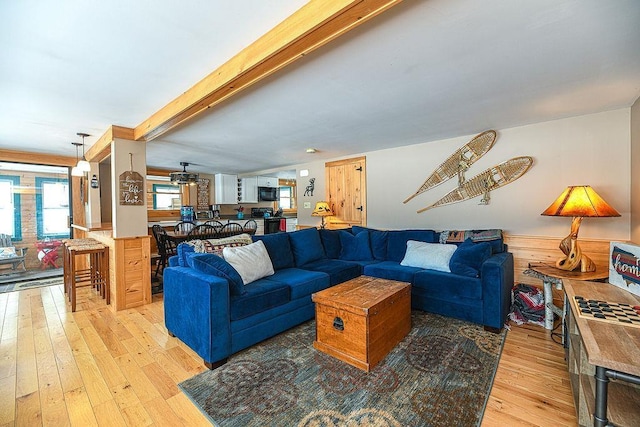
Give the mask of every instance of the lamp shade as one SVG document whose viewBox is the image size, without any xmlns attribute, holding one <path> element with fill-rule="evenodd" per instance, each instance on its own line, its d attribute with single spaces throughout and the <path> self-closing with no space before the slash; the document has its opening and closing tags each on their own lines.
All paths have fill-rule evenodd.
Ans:
<svg viewBox="0 0 640 427">
<path fill-rule="evenodd" d="M 71 175 L 74 176 L 84 176 L 84 172 L 79 168 L 76 166 L 72 168 Z"/>
<path fill-rule="evenodd" d="M 81 171 L 84 172 L 89 172 L 91 171 L 91 167 L 90 163 L 83 158 L 83 159 L 78 162 L 76 167 Z"/>
<path fill-rule="evenodd" d="M 578 217 L 617 217 L 621 215 L 603 199 L 589 186 L 570 186 L 540 215 L 553 216 Z"/>
<path fill-rule="evenodd" d="M 317 201 L 314 210 L 311 214 L 313 216 L 321 216 L 321 217 L 334 215 L 329 205 L 326 201 L 319 201 L 318 203 Z"/>
</svg>

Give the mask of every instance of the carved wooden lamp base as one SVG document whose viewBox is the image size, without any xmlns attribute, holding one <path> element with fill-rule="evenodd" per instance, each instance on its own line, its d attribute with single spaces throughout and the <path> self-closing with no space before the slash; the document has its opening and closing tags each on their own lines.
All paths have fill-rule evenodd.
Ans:
<svg viewBox="0 0 640 427">
<path fill-rule="evenodd" d="M 581 272 L 592 272 L 596 271 L 596 265 L 589 257 L 582 253 L 577 241 L 579 229 L 582 219 L 582 217 L 574 217 L 571 226 L 571 233 L 561 241 L 559 247 L 566 257 L 561 258 L 556 261 L 556 267 L 561 270 L 570 271 L 580 269 Z"/>
</svg>

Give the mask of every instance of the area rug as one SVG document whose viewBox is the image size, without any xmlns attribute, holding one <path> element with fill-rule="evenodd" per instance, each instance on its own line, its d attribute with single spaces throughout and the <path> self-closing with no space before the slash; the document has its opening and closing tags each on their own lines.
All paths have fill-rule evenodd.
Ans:
<svg viewBox="0 0 640 427">
<path fill-rule="evenodd" d="M 221 427 L 258 426 L 302 426 L 306 427 L 359 426 L 479 426 L 492 385 L 506 333 L 496 334 L 484 331 L 482 326 L 418 311 L 412 313 L 412 329 L 405 339 L 378 365 L 369 374 L 313 349 L 315 322 L 310 321 L 233 356 L 221 368 L 201 373 L 178 385 L 214 424 Z"/>
<path fill-rule="evenodd" d="M 28 281 L 11 283 L 5 284 L 0 284 L 0 293 L 11 292 L 42 287 L 58 285 L 63 285 L 63 279 L 60 275 L 60 277 L 51 277 L 47 278 Z"/>
</svg>

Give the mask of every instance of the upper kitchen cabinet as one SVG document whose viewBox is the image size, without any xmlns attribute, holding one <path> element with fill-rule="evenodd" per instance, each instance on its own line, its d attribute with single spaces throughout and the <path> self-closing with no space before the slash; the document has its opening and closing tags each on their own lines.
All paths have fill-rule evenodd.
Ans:
<svg viewBox="0 0 640 427">
<path fill-rule="evenodd" d="M 258 187 L 272 187 L 270 188 L 278 187 L 279 183 L 279 181 L 277 177 L 258 176 Z"/>
<path fill-rule="evenodd" d="M 215 204 L 238 204 L 238 180 L 237 175 L 225 174 L 215 174 L 215 182 L 214 186 L 215 190 L 215 197 L 214 195 Z"/>
<path fill-rule="evenodd" d="M 238 178 L 238 201 L 241 203 L 258 203 L 258 177 L 254 176 L 249 177 Z"/>
</svg>

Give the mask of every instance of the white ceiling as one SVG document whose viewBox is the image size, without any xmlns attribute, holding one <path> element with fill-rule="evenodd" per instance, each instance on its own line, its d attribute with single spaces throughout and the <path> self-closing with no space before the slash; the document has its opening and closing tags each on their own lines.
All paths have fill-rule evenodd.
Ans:
<svg viewBox="0 0 640 427">
<path fill-rule="evenodd" d="M 429 141 L 631 106 L 640 94 L 640 0 L 407 0 L 177 129 L 147 144 L 147 163 L 151 166 L 180 170 L 179 161 L 194 163 L 187 170 L 205 173 L 228 172 L 244 173 L 362 152 Z M 112 124 L 133 128 L 303 5 L 303 0 L 176 1 L 172 0 L 105 1 L 65 0 L 50 3 L 37 0 L 1 0 L 0 5 L 0 148 L 75 156 L 76 132 L 88 132 L 88 147 Z M 320 150 L 314 157 L 304 152 L 310 146 Z"/>
</svg>

